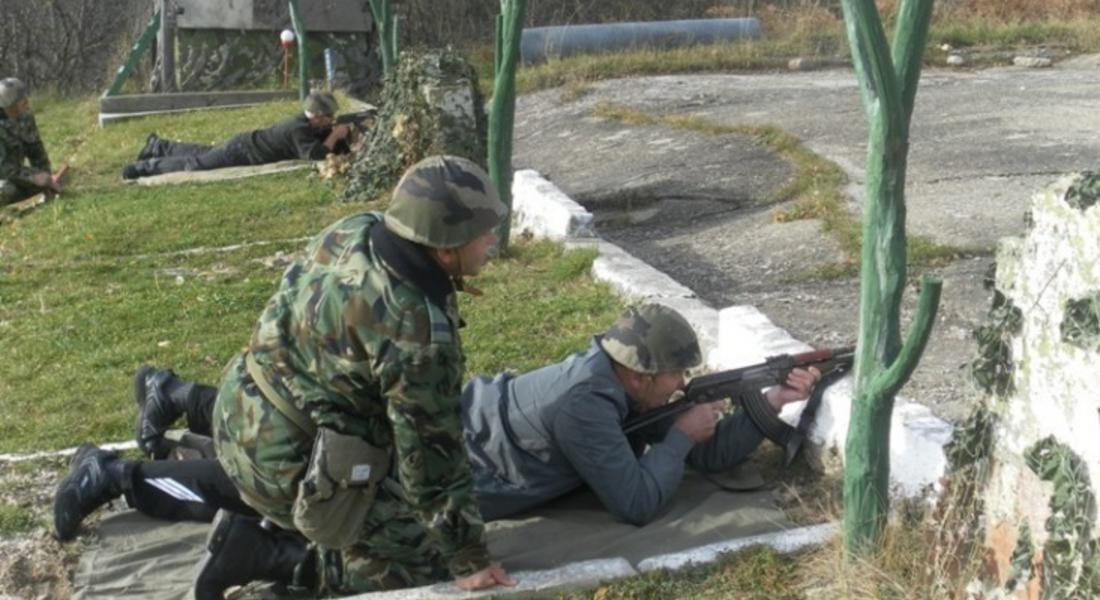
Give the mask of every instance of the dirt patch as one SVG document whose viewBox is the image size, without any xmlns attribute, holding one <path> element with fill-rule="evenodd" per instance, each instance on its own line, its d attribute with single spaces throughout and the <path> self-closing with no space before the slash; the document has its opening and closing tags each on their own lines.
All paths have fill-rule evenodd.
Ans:
<svg viewBox="0 0 1100 600">
<path fill-rule="evenodd" d="M 52 506 L 54 489 L 67 467 L 67 458 L 58 457 L 17 463 L 0 463 L 0 502 L 29 515 L 28 527 L 4 533 L 0 543 L 0 591 L 21 598 L 66 598 L 72 594 L 69 575 L 78 558 L 78 544 L 63 546 L 52 535 Z"/>
</svg>

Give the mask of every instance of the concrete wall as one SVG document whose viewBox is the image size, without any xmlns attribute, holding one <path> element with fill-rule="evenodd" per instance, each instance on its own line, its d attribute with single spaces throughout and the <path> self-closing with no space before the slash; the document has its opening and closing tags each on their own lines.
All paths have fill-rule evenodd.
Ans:
<svg viewBox="0 0 1100 600">
<path fill-rule="evenodd" d="M 181 29 L 280 30 L 290 26 L 288 3 L 284 0 L 174 0 L 184 12 L 179 16 L 178 25 Z M 302 0 L 299 4 L 307 30 L 330 32 L 365 32 L 371 29 L 371 17 L 365 1 L 357 0 Z"/>
<path fill-rule="evenodd" d="M 984 497 L 988 546 L 997 564 L 997 584 L 1007 591 L 1034 596 L 1042 573 L 1043 597 L 1097 597 L 1090 580 L 1100 573 L 1100 554 L 1092 527 L 1096 519 L 1095 502 L 1100 486 L 1100 336 L 1093 337 L 1088 315 L 1081 319 L 1082 299 L 1096 298 L 1091 310 L 1100 312 L 1100 207 L 1096 202 L 1100 176 L 1065 178 L 1034 198 L 1026 237 L 1003 240 L 997 254 L 996 288 L 1004 296 L 1003 315 L 1015 314 L 1005 350 L 1011 371 L 988 406 L 993 416 L 991 476 Z"/>
</svg>

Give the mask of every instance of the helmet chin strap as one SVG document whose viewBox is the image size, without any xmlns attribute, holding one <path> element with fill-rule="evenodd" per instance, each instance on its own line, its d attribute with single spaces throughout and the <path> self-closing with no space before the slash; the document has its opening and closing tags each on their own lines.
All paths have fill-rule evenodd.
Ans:
<svg viewBox="0 0 1100 600">
<path fill-rule="evenodd" d="M 453 275 L 452 277 L 456 290 L 467 293 L 473 296 L 482 296 L 484 291 L 468 283 L 463 276 L 464 271 L 462 261 L 462 254 L 455 248 L 456 263 L 458 275 Z"/>
</svg>

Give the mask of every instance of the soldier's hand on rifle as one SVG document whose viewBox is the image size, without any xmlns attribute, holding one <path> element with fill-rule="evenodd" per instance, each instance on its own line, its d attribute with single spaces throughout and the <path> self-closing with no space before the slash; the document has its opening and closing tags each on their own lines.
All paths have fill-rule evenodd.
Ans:
<svg viewBox="0 0 1100 600">
<path fill-rule="evenodd" d="M 471 591 L 494 587 L 498 585 L 513 586 L 517 584 L 506 572 L 500 564 L 494 562 L 484 569 L 468 576 L 456 579 L 455 585 L 464 590 Z"/>
<path fill-rule="evenodd" d="M 673 425 L 690 438 L 693 442 L 697 444 L 706 442 L 714 435 L 717 423 L 721 416 L 721 410 L 725 400 L 718 401 L 696 405 L 679 415 Z"/>
<path fill-rule="evenodd" d="M 808 398 L 814 386 L 821 377 L 820 371 L 813 366 L 806 369 L 792 369 L 783 385 L 771 387 L 766 392 L 766 397 L 772 407 L 779 411 L 785 405 L 789 403 L 804 400 Z"/>
</svg>

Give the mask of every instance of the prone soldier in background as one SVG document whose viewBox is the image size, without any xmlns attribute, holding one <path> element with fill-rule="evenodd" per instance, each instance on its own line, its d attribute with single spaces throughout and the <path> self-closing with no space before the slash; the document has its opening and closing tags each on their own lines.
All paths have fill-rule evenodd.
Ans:
<svg viewBox="0 0 1100 600">
<path fill-rule="evenodd" d="M 40 137 L 35 119 L 31 110 L 26 86 L 19 79 L 7 78 L 0 81 L 0 152 L 0 206 L 13 203 L 42 192 L 60 193 L 61 189 L 60 178 L 52 175 L 49 157 Z"/>
<path fill-rule="evenodd" d="M 351 124 L 335 124 L 335 114 L 339 106 L 334 96 L 328 92 L 315 91 L 309 94 L 303 103 L 303 113 L 269 127 L 238 134 L 218 146 L 165 140 L 154 134 L 150 134 L 136 161 L 123 167 L 122 176 L 126 180 L 172 172 L 209 170 L 235 166 L 258 165 L 294 159 L 318 161 L 346 146 L 345 140 L 352 130 Z"/>
</svg>

